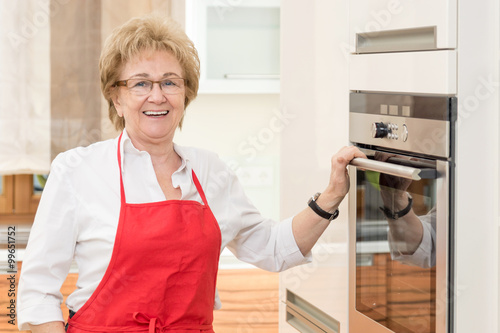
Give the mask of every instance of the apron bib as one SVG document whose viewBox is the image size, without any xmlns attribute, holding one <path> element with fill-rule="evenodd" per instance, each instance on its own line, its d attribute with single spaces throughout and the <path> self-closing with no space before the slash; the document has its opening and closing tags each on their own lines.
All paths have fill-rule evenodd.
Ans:
<svg viewBox="0 0 500 333">
<path fill-rule="evenodd" d="M 193 170 L 192 175 L 193 181 L 203 202 L 176 200 L 139 204 L 126 204 L 121 165 L 120 136 L 118 143 L 118 160 L 120 172 L 121 205 L 119 221 L 111 260 L 103 278 L 93 294 L 68 322 L 68 333 L 99 332 L 123 332 L 136 333 L 143 332 L 156 333 L 160 332 L 179 333 L 213 333 L 212 323 L 216 281 L 221 243 L 221 233 L 217 222 L 209 207 L 203 191 Z"/>
</svg>

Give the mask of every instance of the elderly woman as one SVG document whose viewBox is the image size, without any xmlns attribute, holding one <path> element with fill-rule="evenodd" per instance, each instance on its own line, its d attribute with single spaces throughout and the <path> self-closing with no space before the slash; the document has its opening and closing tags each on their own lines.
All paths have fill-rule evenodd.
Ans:
<svg viewBox="0 0 500 333">
<path fill-rule="evenodd" d="M 34 332 L 65 332 L 61 307 L 62 297 L 59 290 L 74 259 L 78 265 L 79 275 L 76 289 L 66 300 L 71 315 L 66 328 L 70 333 L 91 332 L 212 332 L 213 309 L 221 306 L 215 289 L 219 255 L 226 246 L 240 259 L 270 271 L 280 271 L 308 261 L 311 249 L 331 220 L 338 215 L 338 206 L 348 191 L 347 165 L 352 158 L 365 156 L 353 147 L 345 147 L 333 157 L 329 182 L 322 194 L 311 199 L 308 206 L 294 217 L 277 223 L 263 217 L 249 201 L 233 172 L 213 153 L 199 149 L 178 146 L 173 142 L 175 130 L 181 126 L 186 108 L 198 93 L 199 61 L 193 44 L 177 26 L 156 16 L 148 16 L 131 20 L 113 32 L 104 47 L 100 61 L 101 89 L 109 104 L 109 116 L 121 133 L 118 138 L 71 150 L 61 154 L 54 160 L 31 233 L 21 274 L 18 304 L 18 320 L 20 329 L 30 329 Z"/>
</svg>

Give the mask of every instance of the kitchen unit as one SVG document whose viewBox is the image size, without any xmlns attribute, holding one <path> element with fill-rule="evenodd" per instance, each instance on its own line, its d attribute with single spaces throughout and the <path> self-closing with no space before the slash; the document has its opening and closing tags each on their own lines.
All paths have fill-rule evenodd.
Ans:
<svg viewBox="0 0 500 333">
<path fill-rule="evenodd" d="M 355 332 L 391 333 L 414 332 L 443 333 L 451 331 L 452 314 L 451 302 L 447 301 L 452 290 L 452 277 L 449 273 L 453 263 L 452 238 L 453 233 L 454 191 L 454 138 L 456 117 L 456 98 L 444 96 L 424 96 L 352 92 L 350 100 L 350 140 L 367 155 L 369 159 L 354 159 L 350 165 L 351 189 L 349 196 L 349 309 L 350 331 Z M 428 140 L 434 136 L 441 140 Z"/>
<path fill-rule="evenodd" d="M 452 295 L 455 289 L 452 271 L 454 266 L 454 224 L 455 147 L 457 64 L 456 36 L 457 26 L 457 2 L 453 0 L 437 2 L 426 1 L 402 3 L 382 9 L 385 1 L 350 0 L 350 23 L 351 57 L 350 72 L 350 142 L 365 149 L 369 160 L 355 161 L 350 169 L 352 190 L 349 196 L 349 332 L 407 333 L 440 333 L 453 332 L 454 312 Z M 379 23 L 373 30 L 370 13 L 386 16 L 385 24 Z M 366 8 L 360 12 L 354 8 Z"/>
<path fill-rule="evenodd" d="M 472 1 L 341 1 L 333 3 L 322 1 L 305 4 L 293 0 L 282 2 L 282 54 L 290 55 L 299 41 L 308 52 L 298 51 L 295 60 L 282 58 L 281 104 L 298 117 L 282 134 L 281 156 L 282 166 L 282 216 L 287 216 L 307 200 L 306 196 L 322 189 L 328 176 L 328 158 L 342 145 L 349 143 L 348 116 L 350 92 L 383 93 L 420 96 L 425 95 L 457 98 L 455 149 L 453 228 L 449 247 L 453 260 L 448 267 L 451 278 L 444 294 L 436 293 L 436 312 L 442 312 L 444 306 L 452 316 L 447 316 L 446 332 L 499 332 L 499 249 L 498 245 L 499 199 L 499 71 L 498 64 L 500 7 L 496 1 L 484 1 L 480 6 Z M 347 206 L 341 205 L 339 219 L 330 226 L 312 253 L 317 256 L 312 263 L 281 274 L 281 297 L 280 332 L 362 332 L 350 321 L 348 313 L 348 233 Z M 317 323 L 316 328 L 299 328 L 293 321 Z M 322 318 L 336 319 L 338 327 L 319 324 Z M 297 70 L 297 61 L 311 63 L 311 67 Z M 287 315 L 287 300 L 291 309 L 300 315 Z M 295 75 L 304 79 L 299 82 L 291 80 Z M 299 21 L 301 26 L 294 29 L 293 22 Z M 296 310 L 297 304 L 306 310 Z M 373 260 L 384 260 L 374 256 Z"/>
<path fill-rule="evenodd" d="M 185 20 L 186 32 L 193 41 L 198 51 L 201 64 L 200 93 L 222 94 L 229 93 L 247 93 L 260 94 L 279 93 L 280 63 L 280 0 L 250 0 L 216 1 L 185 0 Z"/>
</svg>

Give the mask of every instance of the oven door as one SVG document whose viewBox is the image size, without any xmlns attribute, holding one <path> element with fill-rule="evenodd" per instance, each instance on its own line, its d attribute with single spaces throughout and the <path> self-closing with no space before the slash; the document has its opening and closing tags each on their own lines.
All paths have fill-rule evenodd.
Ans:
<svg viewBox="0 0 500 333">
<path fill-rule="evenodd" d="M 364 150 L 369 159 L 355 159 L 349 167 L 351 182 L 349 198 L 349 328 L 351 333 L 445 333 L 447 328 L 448 304 L 448 241 L 449 219 L 449 165 L 447 161 L 425 159 Z"/>
</svg>

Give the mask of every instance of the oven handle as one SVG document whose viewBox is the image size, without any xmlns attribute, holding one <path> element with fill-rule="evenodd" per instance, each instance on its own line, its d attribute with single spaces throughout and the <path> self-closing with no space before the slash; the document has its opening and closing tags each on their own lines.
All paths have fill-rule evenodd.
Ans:
<svg viewBox="0 0 500 333">
<path fill-rule="evenodd" d="M 438 176 L 435 169 L 422 169 L 416 168 L 374 160 L 363 158 L 354 158 L 349 164 L 367 170 L 374 171 L 395 176 L 409 179 L 417 181 L 423 178 L 430 179 L 434 179 Z"/>
</svg>

